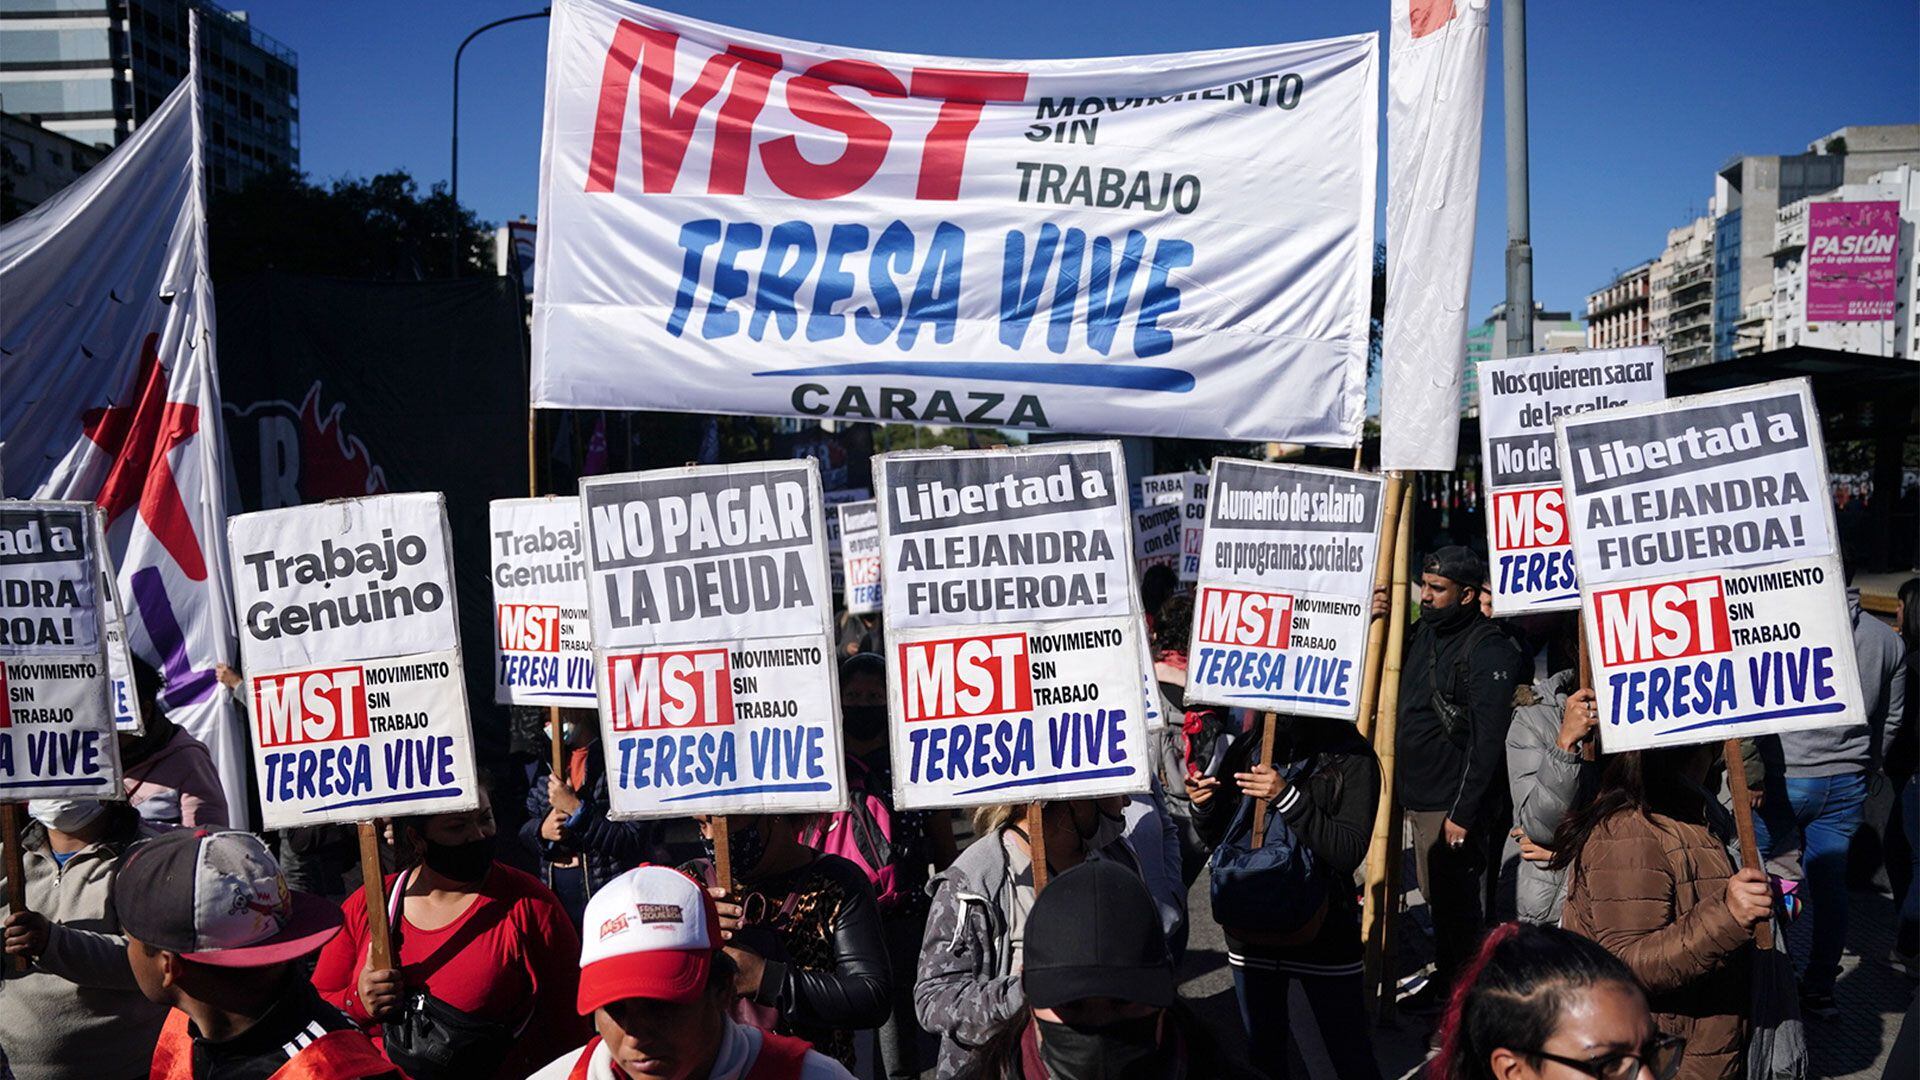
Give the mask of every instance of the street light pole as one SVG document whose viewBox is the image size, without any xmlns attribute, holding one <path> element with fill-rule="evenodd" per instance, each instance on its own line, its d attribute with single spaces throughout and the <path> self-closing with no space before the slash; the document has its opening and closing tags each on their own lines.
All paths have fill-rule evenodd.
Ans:
<svg viewBox="0 0 1920 1080">
<path fill-rule="evenodd" d="M 1506 302 L 1507 356 L 1520 356 L 1534 353 L 1533 314 L 1533 275 L 1530 228 L 1525 0 L 1502 0 L 1505 146 L 1508 241 L 1506 256 Z"/>
<path fill-rule="evenodd" d="M 456 50 L 453 71 L 452 118 L 450 177 L 450 192 L 454 218 L 451 234 L 452 251 L 451 276 L 459 277 L 460 257 L 463 235 L 463 221 L 458 197 L 459 189 L 459 153 L 458 144 L 460 69 L 463 52 L 473 40 L 486 31 L 506 24 L 549 16 L 551 8 L 543 8 L 539 11 L 499 19 L 484 25 L 469 33 Z"/>
</svg>

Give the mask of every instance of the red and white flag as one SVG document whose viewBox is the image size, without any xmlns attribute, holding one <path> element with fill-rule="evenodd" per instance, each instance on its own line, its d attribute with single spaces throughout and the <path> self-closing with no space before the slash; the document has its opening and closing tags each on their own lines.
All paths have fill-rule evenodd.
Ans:
<svg viewBox="0 0 1920 1080">
<path fill-rule="evenodd" d="M 1387 290 L 1382 357 L 1381 468 L 1453 471 L 1456 461 L 1484 105 L 1489 0 L 1393 0 L 1388 77 L 1388 177 Z"/>
<path fill-rule="evenodd" d="M 207 270 L 201 151 L 201 107 L 195 72 L 130 137 L 80 180 L 30 214 L 0 229 L 0 453 L 0 476 L 7 496 L 92 500 L 105 512 L 133 649 L 166 676 L 164 703 L 176 722 L 207 744 L 220 773 L 234 826 L 246 825 L 246 741 L 213 668 L 236 654 L 225 532 L 225 449 L 214 342 L 214 306 Z"/>
</svg>

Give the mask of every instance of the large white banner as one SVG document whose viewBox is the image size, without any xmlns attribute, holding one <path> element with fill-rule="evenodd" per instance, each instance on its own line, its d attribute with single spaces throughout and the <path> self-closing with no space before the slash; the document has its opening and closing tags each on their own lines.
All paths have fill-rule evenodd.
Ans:
<svg viewBox="0 0 1920 1080">
<path fill-rule="evenodd" d="M 553 497 L 497 500 L 490 503 L 491 573 L 494 594 L 495 700 L 503 704 L 592 708 L 596 700 L 583 547 L 577 497 Z"/>
<path fill-rule="evenodd" d="M 463 674 L 444 497 L 436 493 L 408 493 L 348 499 L 238 515 L 228 523 L 247 681 L 250 732 L 265 828 L 274 828 L 461 811 L 478 806 L 478 787 Z"/>
<path fill-rule="evenodd" d="M 558 0 L 549 44 L 534 307 L 532 399 L 537 406 L 674 410 L 1352 445 L 1362 423 L 1373 245 L 1379 52 L 1375 35 L 1211 51 L 1108 59 L 990 60 L 888 53 L 778 38 L 614 0 Z"/>
<path fill-rule="evenodd" d="M 828 811 L 844 806 L 844 769 L 824 520 L 817 462 L 807 460 L 689 467 L 590 478 L 580 486 L 602 728 L 614 819 L 711 814 Z"/>
<path fill-rule="evenodd" d="M 1486 516 L 1495 614 L 1501 616 L 1540 611 L 1576 610 L 1579 606 L 1579 588 L 1555 450 L 1555 422 L 1560 416 L 1662 400 L 1665 395 L 1663 352 L 1657 345 L 1624 349 L 1542 354 L 1480 362 L 1478 379 L 1483 480 L 1488 492 Z"/>
<path fill-rule="evenodd" d="M 1557 423 L 1558 452 L 1581 585 L 1583 623 L 1591 651 L 1603 749 L 1611 752 L 1864 722 L 1818 413 L 1806 380 L 1794 380 L 1561 418 Z"/>
<path fill-rule="evenodd" d="M 94 507 L 90 503 L 51 501 L 0 501 L 0 801 L 17 802 L 49 798 L 123 799 L 107 653 L 107 629 L 102 604 Z"/>
<path fill-rule="evenodd" d="M 1129 539 L 1126 475 L 1118 443 L 1061 443 L 1007 450 L 900 452 L 874 458 L 875 482 L 880 495 L 889 695 L 896 797 L 904 808 L 947 807 L 1145 791 L 1150 768 L 1144 737 L 1142 621 Z"/>
<path fill-rule="evenodd" d="M 1382 469 L 1451 471 L 1457 467 L 1460 385 L 1464 366 L 1486 75 L 1489 0 L 1393 0 L 1388 92 L 1387 314 L 1384 323 L 1380 422 Z"/>
<path fill-rule="evenodd" d="M 1215 458 L 1189 654 L 1187 701 L 1356 720 L 1379 546 L 1381 477 L 1339 470 Z"/>
<path fill-rule="evenodd" d="M 233 825 L 248 826 L 247 749 L 228 696 L 215 679 L 215 664 L 234 661 L 235 633 L 226 567 L 225 442 L 222 433 L 212 290 L 207 271 L 201 147 L 204 131 L 196 82 L 190 76 L 108 157 L 32 213 L 0 227 L 0 466 L 7 496 L 94 501 L 104 513 L 110 547 L 104 560 L 117 574 L 130 649 L 164 676 L 161 704 L 171 719 L 207 745 L 221 779 Z"/>
</svg>

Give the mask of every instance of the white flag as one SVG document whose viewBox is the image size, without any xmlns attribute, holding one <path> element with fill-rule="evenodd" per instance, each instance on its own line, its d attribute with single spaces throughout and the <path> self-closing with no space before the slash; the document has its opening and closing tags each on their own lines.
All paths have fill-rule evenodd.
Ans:
<svg viewBox="0 0 1920 1080">
<path fill-rule="evenodd" d="M 1383 345 L 1381 441 L 1382 469 L 1451 470 L 1456 466 L 1460 400 L 1480 156 L 1488 25 L 1488 0 L 1394 0 L 1389 64 L 1387 301 Z"/>
<path fill-rule="evenodd" d="M 173 719 L 208 746 L 224 784 L 232 825 L 246 826 L 246 744 L 212 668 L 235 653 L 225 533 L 225 451 L 214 349 L 213 301 L 207 270 L 201 155 L 201 105 L 192 74 L 129 139 L 73 185 L 28 215 L 0 229 L 0 436 L 8 496 L 93 501 L 103 509 L 134 651 L 166 676 L 164 703 Z"/>
</svg>

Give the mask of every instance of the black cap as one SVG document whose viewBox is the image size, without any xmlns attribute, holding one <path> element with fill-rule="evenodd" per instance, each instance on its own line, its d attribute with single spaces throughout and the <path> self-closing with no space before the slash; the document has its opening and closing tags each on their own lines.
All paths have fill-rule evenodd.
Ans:
<svg viewBox="0 0 1920 1080">
<path fill-rule="evenodd" d="M 1447 578 L 1464 587 L 1478 588 L 1487 583 L 1488 573 L 1486 564 L 1477 553 L 1464 546 L 1453 545 L 1441 548 L 1427 555 L 1422 563 L 1422 572 L 1435 574 Z"/>
<path fill-rule="evenodd" d="M 1139 877 L 1116 862 L 1096 860 L 1081 864 L 1053 878 L 1037 898 L 1025 925 L 1022 983 L 1028 1003 L 1035 1008 L 1053 1008 L 1086 998 L 1107 997 L 1166 1009 L 1176 997 L 1173 971 L 1157 909 Z"/>
</svg>

